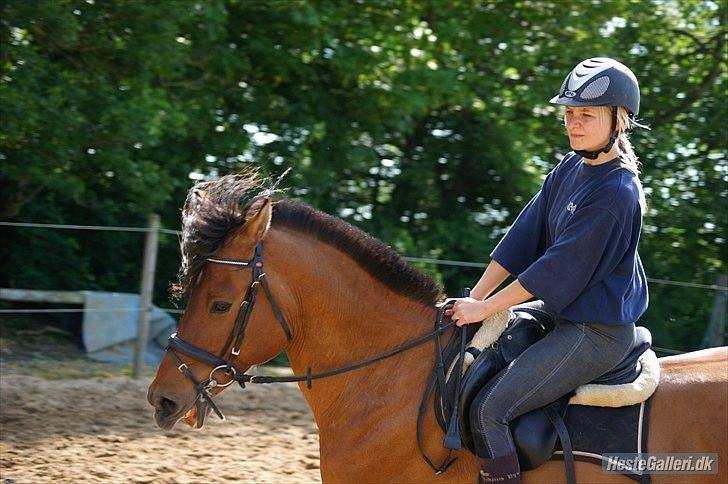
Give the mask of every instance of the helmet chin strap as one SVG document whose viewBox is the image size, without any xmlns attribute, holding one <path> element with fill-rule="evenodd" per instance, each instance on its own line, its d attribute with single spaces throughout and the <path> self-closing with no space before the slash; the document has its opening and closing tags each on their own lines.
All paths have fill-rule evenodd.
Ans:
<svg viewBox="0 0 728 484">
<path fill-rule="evenodd" d="M 616 141 L 618 134 L 616 129 L 617 113 L 617 107 L 613 105 L 612 110 L 612 116 L 611 131 L 612 133 L 607 143 L 604 147 L 599 150 L 594 151 L 578 150 L 574 150 L 576 154 L 588 159 L 594 160 L 602 153 L 607 153 L 611 150 L 613 146 Z"/>
</svg>

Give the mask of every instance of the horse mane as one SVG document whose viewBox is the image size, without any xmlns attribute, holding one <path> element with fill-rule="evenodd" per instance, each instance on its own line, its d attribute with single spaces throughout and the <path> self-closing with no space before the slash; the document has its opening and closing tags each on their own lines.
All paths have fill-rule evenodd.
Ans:
<svg viewBox="0 0 728 484">
<path fill-rule="evenodd" d="M 183 228 L 180 243 L 182 262 L 177 282 L 172 289 L 174 295 L 186 299 L 200 277 L 207 258 L 212 256 L 221 248 L 228 233 L 245 223 L 248 210 L 254 201 L 260 197 L 272 195 L 276 190 L 265 187 L 270 182 L 253 170 L 243 172 L 200 183 L 189 190 L 182 212 L 182 222 Z M 432 278 L 409 264 L 390 246 L 343 220 L 320 211 L 302 202 L 288 199 L 274 201 L 273 208 L 272 227 L 285 227 L 313 237 L 347 254 L 362 268 L 389 288 L 414 300 L 430 305 L 439 302 L 443 296 L 442 290 Z"/>
<path fill-rule="evenodd" d="M 340 250 L 351 257 L 360 266 L 386 286 L 395 291 L 425 304 L 435 304 L 443 298 L 442 290 L 434 280 L 423 272 L 412 266 L 399 254 L 387 244 L 339 218 L 327 214 L 298 201 L 285 199 L 277 202 L 273 205 L 272 227 L 283 226 L 313 236 L 319 240 Z"/>
</svg>

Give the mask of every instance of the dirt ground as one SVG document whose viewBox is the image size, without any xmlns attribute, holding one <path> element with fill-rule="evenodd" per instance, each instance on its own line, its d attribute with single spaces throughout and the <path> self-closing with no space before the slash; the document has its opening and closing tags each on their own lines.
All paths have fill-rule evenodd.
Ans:
<svg viewBox="0 0 728 484">
<path fill-rule="evenodd" d="M 18 374 L 0 377 L 0 479 L 1 483 L 83 482 L 188 483 L 217 482 L 320 482 L 317 429 L 296 384 L 266 385 L 250 385 L 243 391 L 231 388 L 220 396 L 221 407 L 229 419 L 222 423 L 212 414 L 201 430 L 192 430 L 181 422 L 170 432 L 163 432 L 154 425 L 151 408 L 145 398 L 147 386 L 152 379 L 135 380 L 125 377 L 50 380 Z"/>
<path fill-rule="evenodd" d="M 217 398 L 228 421 L 222 422 L 213 415 L 208 417 L 202 430 L 193 430 L 181 421 L 172 431 L 162 432 L 153 422 L 153 409 L 145 400 L 153 369 L 149 368 L 144 378 L 136 380 L 124 375 L 118 366 L 95 363 L 81 357 L 76 349 L 63 342 L 32 341 L 33 347 L 18 351 L 17 339 L 8 340 L 7 328 L 0 340 L 0 483 L 145 483 L 284 482 L 307 483 L 320 482 L 317 427 L 296 384 L 250 385 L 244 390 L 233 386 Z M 39 333 L 47 340 L 48 328 Z"/>
</svg>

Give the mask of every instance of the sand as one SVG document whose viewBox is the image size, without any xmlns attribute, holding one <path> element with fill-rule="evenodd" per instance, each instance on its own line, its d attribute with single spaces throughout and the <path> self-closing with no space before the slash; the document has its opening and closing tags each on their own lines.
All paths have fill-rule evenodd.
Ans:
<svg viewBox="0 0 728 484">
<path fill-rule="evenodd" d="M 193 430 L 181 421 L 172 431 L 164 432 L 157 428 L 153 420 L 153 410 L 146 400 L 146 391 L 151 379 L 134 380 L 127 377 L 49 380 L 25 375 L 5 374 L 0 377 L 0 480 L 1 484 L 57 482 L 91 483 L 108 482 L 162 483 L 252 482 L 299 483 L 320 482 L 318 440 L 318 433 L 309 410 L 296 384 L 250 385 L 244 390 L 230 388 L 218 398 L 228 421 L 222 422 L 211 414 L 201 430 Z"/>
</svg>

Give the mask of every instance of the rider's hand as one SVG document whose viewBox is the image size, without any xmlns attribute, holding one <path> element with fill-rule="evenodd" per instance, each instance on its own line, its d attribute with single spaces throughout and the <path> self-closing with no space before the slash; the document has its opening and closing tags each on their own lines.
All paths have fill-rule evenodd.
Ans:
<svg viewBox="0 0 728 484">
<path fill-rule="evenodd" d="M 488 307 L 489 305 L 484 301 L 468 297 L 453 299 L 454 303 L 449 304 L 449 308 L 445 311 L 445 316 L 450 316 L 452 320 L 456 322 L 457 326 L 461 326 L 465 324 L 469 324 L 483 321 L 487 317 L 491 315 Z"/>
</svg>

